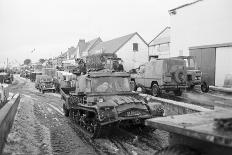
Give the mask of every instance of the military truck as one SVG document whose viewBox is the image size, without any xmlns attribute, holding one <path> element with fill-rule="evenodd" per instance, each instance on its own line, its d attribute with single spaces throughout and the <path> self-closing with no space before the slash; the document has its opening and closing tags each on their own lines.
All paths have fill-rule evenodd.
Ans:
<svg viewBox="0 0 232 155">
<path fill-rule="evenodd" d="M 131 81 L 132 89 L 137 90 L 138 87 L 140 87 L 144 90 L 147 91 L 147 90 L 151 92 L 153 96 L 157 96 L 161 95 L 162 91 L 173 91 L 176 96 L 180 96 L 182 95 L 182 91 L 187 88 L 186 81 L 186 76 L 187 74 L 186 69 L 186 65 L 185 61 L 180 59 L 175 58 L 157 59 L 159 58 L 151 60 L 138 68 L 135 73 L 131 73 Z"/>
<path fill-rule="evenodd" d="M 42 91 L 40 92 L 45 93 L 45 91 L 50 91 L 55 92 L 55 88 L 53 78 L 47 75 L 40 75 L 39 82 L 38 80 L 38 85 L 39 91 Z"/>
<path fill-rule="evenodd" d="M 64 114 L 74 120 L 83 131 L 91 137 L 94 138 L 98 137 L 110 130 L 108 128 L 120 125 L 139 125 L 144 126 L 144 120 L 155 116 L 160 115 L 161 108 L 159 103 L 155 106 L 150 106 L 136 93 L 131 91 L 130 86 L 130 75 L 125 72 L 114 72 L 112 71 L 106 71 L 90 72 L 84 75 L 79 76 L 76 86 L 76 88 L 61 88 L 60 92 L 63 100 L 64 100 L 63 107 Z"/>
<path fill-rule="evenodd" d="M 30 80 L 33 82 L 35 82 L 36 78 L 38 75 L 42 75 L 42 72 L 37 72 L 39 71 L 35 72 L 32 72 L 30 75 Z"/>
<path fill-rule="evenodd" d="M 195 85 L 201 85 L 201 88 L 202 92 L 208 92 L 209 90 L 209 86 L 207 80 L 207 78 L 205 78 L 203 73 L 197 68 L 197 63 L 196 65 L 195 57 L 193 56 L 180 56 L 175 58 L 179 58 L 185 60 L 186 62 L 187 68 L 186 66 L 187 72 L 187 85 L 189 89 L 193 89 Z"/>
<path fill-rule="evenodd" d="M 12 84 L 12 83 L 14 79 L 13 74 L 12 74 L 8 72 L 0 72 L 0 83 L 3 83 Z"/>
<path fill-rule="evenodd" d="M 53 78 L 54 80 L 55 87 L 57 92 L 61 91 L 60 90 L 60 88 L 75 87 L 76 79 L 77 76 L 75 74 L 64 71 L 57 71 L 56 74 L 57 75 Z"/>
</svg>

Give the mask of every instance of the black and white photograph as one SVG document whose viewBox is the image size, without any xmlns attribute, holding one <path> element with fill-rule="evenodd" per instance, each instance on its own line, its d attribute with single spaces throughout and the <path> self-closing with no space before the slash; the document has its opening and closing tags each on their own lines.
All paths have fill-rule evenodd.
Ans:
<svg viewBox="0 0 232 155">
<path fill-rule="evenodd" d="M 227 0 L 0 0 L 0 155 L 232 155 L 232 0 Z"/>
</svg>

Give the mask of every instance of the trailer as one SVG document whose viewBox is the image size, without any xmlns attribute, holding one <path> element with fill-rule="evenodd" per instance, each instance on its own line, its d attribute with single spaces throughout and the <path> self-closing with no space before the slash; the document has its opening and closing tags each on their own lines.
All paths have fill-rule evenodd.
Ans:
<svg viewBox="0 0 232 155">
<path fill-rule="evenodd" d="M 186 154 L 193 155 L 225 155 L 232 155 L 232 109 L 217 108 L 217 109 L 209 111 L 191 113 L 189 114 L 177 115 L 164 117 L 154 118 L 146 120 L 146 125 L 155 128 L 163 130 L 169 132 L 169 146 L 160 151 L 156 152 L 156 155 L 188 155 Z"/>
</svg>

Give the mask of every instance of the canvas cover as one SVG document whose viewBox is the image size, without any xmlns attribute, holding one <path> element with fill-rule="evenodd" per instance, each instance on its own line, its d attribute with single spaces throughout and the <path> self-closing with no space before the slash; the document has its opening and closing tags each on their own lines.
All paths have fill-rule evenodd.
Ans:
<svg viewBox="0 0 232 155">
<path fill-rule="evenodd" d="M 56 69 L 54 68 L 43 68 L 42 70 L 42 74 L 45 75 L 52 76 L 50 77 L 55 77 L 56 75 Z"/>
<path fill-rule="evenodd" d="M 99 53 L 101 54 L 97 54 L 91 55 L 86 57 L 86 66 L 87 70 L 100 70 L 105 69 L 106 66 L 105 66 L 107 62 L 107 59 L 112 58 L 117 58 L 116 54 L 108 53 Z"/>
</svg>

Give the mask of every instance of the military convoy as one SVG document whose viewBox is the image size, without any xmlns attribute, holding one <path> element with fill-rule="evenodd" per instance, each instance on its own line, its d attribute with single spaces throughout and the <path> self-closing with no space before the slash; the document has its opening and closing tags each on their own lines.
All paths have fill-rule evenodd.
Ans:
<svg viewBox="0 0 232 155">
<path fill-rule="evenodd" d="M 36 75 L 36 80 L 35 87 L 43 93 L 47 90 L 52 90 L 54 93 L 55 89 L 59 89 L 63 102 L 63 107 L 64 115 L 71 118 L 78 126 L 83 131 L 92 138 L 98 137 L 110 131 L 109 128 L 116 126 L 132 126 L 134 125 L 144 127 L 144 123 L 146 119 L 158 116 L 163 116 L 163 107 L 158 102 L 155 106 L 147 103 L 145 99 L 140 96 L 135 90 L 139 87 L 146 91 L 149 90 L 153 96 L 158 96 L 165 91 L 166 92 L 173 91 L 175 95 L 180 96 L 187 87 L 197 84 L 201 78 L 199 76 L 198 71 L 190 71 L 186 69 L 186 61 L 181 58 L 154 59 L 141 66 L 133 73 L 129 73 L 125 72 L 121 63 L 122 60 L 114 54 L 104 54 L 104 53 L 86 57 L 85 61 L 80 59 L 78 65 L 75 69 L 75 74 L 64 71 L 56 71 L 54 76 L 40 75 Z M 191 82 L 189 81 L 189 77 L 193 72 L 196 73 Z"/>
</svg>

